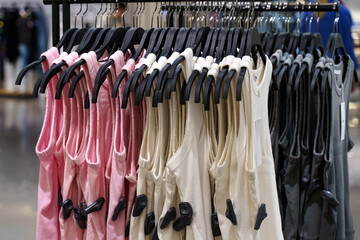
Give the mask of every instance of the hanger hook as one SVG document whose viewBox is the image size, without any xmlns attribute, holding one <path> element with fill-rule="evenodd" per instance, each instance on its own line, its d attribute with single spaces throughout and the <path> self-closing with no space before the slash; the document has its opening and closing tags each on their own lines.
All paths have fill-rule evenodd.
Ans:
<svg viewBox="0 0 360 240">
<path fill-rule="evenodd" d="M 82 27 L 83 28 L 84 28 L 84 24 L 83 19 L 84 15 L 87 13 L 88 9 L 88 3 L 86 3 L 86 8 L 82 15 L 81 19 Z"/>
<path fill-rule="evenodd" d="M 316 32 L 320 32 L 318 31 L 320 16 L 319 11 L 317 11 L 316 27 Z M 318 7 L 319 3 L 318 5 L 318 2 L 316 2 L 316 9 L 319 10 Z"/>
<path fill-rule="evenodd" d="M 275 30 L 277 34 L 279 30 L 279 23 L 281 18 L 281 14 L 282 4 L 284 3 L 280 2 L 279 3 L 279 10 L 280 10 L 277 20 L 276 25 L 276 29 Z"/>
<path fill-rule="evenodd" d="M 76 29 L 77 26 L 77 16 L 81 13 L 82 9 L 82 2 L 80 5 L 80 9 L 79 10 L 75 15 L 75 22 L 74 23 Z"/>
<path fill-rule="evenodd" d="M 314 13 L 310 12 L 309 27 L 309 32 L 312 32 L 312 28 L 313 14 Z M 311 10 L 311 2 L 309 2 L 309 10 Z"/>
<path fill-rule="evenodd" d="M 139 21 L 140 17 L 139 16 L 142 9 L 142 4 L 140 1 L 139 6 L 135 15 L 136 21 L 136 25 L 135 23 L 134 27 L 138 27 L 139 25 Z"/>
<path fill-rule="evenodd" d="M 102 11 L 103 3 L 101 3 L 100 8 L 100 9 L 97 13 L 95 19 L 95 27 L 97 27 L 97 22 L 98 16 L 101 12 Z"/>
<path fill-rule="evenodd" d="M 117 23 L 116 19 L 118 19 L 116 17 L 119 11 L 119 4 L 117 3 L 115 3 L 115 7 L 112 15 L 114 22 L 114 26 L 117 27 Z"/>
<path fill-rule="evenodd" d="M 338 11 L 336 13 L 336 17 L 334 21 L 333 32 L 334 32 L 338 33 L 338 29 L 339 15 L 339 8 Z M 335 9 L 338 4 L 338 2 L 336 2 L 334 3 L 334 7 Z"/>
<path fill-rule="evenodd" d="M 251 0 L 251 25 L 254 25 L 255 23 L 255 13 L 254 15 L 255 11 L 255 4 L 254 0 Z"/>
<path fill-rule="evenodd" d="M 137 27 L 136 26 L 136 15 L 138 8 L 139 4 L 137 1 L 136 6 L 136 8 L 134 12 L 133 13 L 133 26 Z"/>
<path fill-rule="evenodd" d="M 142 15 L 144 14 L 145 8 L 145 2 L 143 2 L 142 5 L 143 6 L 140 13 L 139 14 L 139 26 L 138 27 L 142 26 L 141 25 Z"/>
<path fill-rule="evenodd" d="M 110 17 L 112 13 L 113 6 L 114 5 L 110 3 L 110 5 L 109 12 L 108 12 L 106 17 L 107 23 L 107 27 L 111 27 L 110 24 L 111 22 L 110 21 L 111 17 Z"/>
<path fill-rule="evenodd" d="M 300 9 L 299 13 L 300 11 L 300 13 L 297 19 L 296 24 L 296 30 L 299 34 L 300 31 L 301 19 L 300 19 L 302 14 L 302 10 Z M 296 5 L 296 9 L 299 9 L 300 4 L 297 0 Z"/>
<path fill-rule="evenodd" d="M 108 6 L 108 3 L 106 3 L 106 6 L 104 11 L 101 16 L 100 21 L 100 27 L 104 26 L 102 24 L 103 16 L 107 10 Z"/>
<path fill-rule="evenodd" d="M 153 28 L 153 23 L 154 15 L 157 10 L 158 6 L 158 2 L 156 2 L 155 8 L 153 12 L 152 11 L 151 24 L 151 28 Z"/>
<path fill-rule="evenodd" d="M 126 4 L 125 2 L 124 7 L 124 11 L 122 15 L 122 22 L 124 27 L 126 27 L 125 18 L 125 14 L 129 13 L 128 12 L 127 2 Z"/>
</svg>

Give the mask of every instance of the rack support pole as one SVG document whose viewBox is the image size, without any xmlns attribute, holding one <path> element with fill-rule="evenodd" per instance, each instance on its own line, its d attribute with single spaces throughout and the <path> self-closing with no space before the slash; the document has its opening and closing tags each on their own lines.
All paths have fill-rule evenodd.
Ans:
<svg viewBox="0 0 360 240">
<path fill-rule="evenodd" d="M 70 22 L 70 3 L 68 1 L 64 1 L 62 5 L 63 9 L 62 8 L 63 14 L 63 33 L 70 28 L 71 23 Z"/>
<path fill-rule="evenodd" d="M 53 46 L 54 46 L 59 42 L 60 36 L 60 28 L 59 11 L 59 4 L 57 3 L 52 3 L 52 36 Z"/>
</svg>

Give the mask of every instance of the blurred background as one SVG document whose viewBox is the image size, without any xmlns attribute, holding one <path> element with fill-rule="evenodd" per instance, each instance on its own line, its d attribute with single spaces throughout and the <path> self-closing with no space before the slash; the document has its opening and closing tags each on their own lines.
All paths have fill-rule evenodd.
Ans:
<svg viewBox="0 0 360 240">
<path fill-rule="evenodd" d="M 35 239 L 37 192 L 39 161 L 34 150 L 42 125 L 45 107 L 44 94 L 35 99 L 31 97 L 33 85 L 40 75 L 41 69 L 30 72 L 19 87 L 14 84 L 17 74 L 24 66 L 38 58 L 40 54 L 51 46 L 51 7 L 43 5 L 42 0 L 12 1 L 0 0 L 0 239 L 10 240 L 27 239 Z M 360 108 L 360 90 L 359 86 L 354 86 L 352 91 L 350 107 L 350 119 L 351 135 L 356 144 L 349 154 L 349 159 L 351 194 L 351 205 L 356 233 L 354 238 L 360 240 L 360 128 L 359 124 Z M 354 41 L 356 57 L 360 60 L 360 0 L 347 0 L 343 2 L 351 12 L 353 20 L 352 33 Z M 84 26 L 94 27 L 94 17 L 99 10 L 99 5 L 88 5 L 88 11 L 83 18 Z M 131 26 L 133 20 L 132 14 L 136 8 L 136 3 L 127 4 L 127 12 L 125 16 L 126 23 Z M 151 19 L 151 14 L 155 7 L 155 3 L 148 3 L 142 19 Z M 74 16 L 80 10 L 80 6 L 71 7 L 71 23 L 74 27 Z M 145 28 L 150 27 L 149 21 L 142 20 L 141 26 Z M 81 28 L 81 13 L 77 19 L 77 26 Z M 105 3 L 102 8 L 105 10 Z M 87 6 L 83 5 L 83 9 Z"/>
</svg>

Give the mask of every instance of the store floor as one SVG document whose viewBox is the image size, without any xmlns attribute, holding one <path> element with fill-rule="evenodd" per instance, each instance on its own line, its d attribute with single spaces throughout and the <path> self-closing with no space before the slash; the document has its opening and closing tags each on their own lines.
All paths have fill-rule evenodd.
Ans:
<svg viewBox="0 0 360 240">
<path fill-rule="evenodd" d="M 27 239 L 28 240 L 35 239 L 37 189 L 39 162 L 34 151 L 37 139 L 41 130 L 44 112 L 44 103 L 38 99 L 16 99 L 0 98 L 0 208 L 0 239 L 9 240 Z M 353 214 L 356 233 L 356 239 L 360 240 L 360 142 L 360 90 L 352 93 L 352 101 L 350 105 L 350 118 L 351 136 L 355 140 L 356 144 L 354 148 L 349 154 L 349 161 L 351 192 L 351 206 Z"/>
</svg>

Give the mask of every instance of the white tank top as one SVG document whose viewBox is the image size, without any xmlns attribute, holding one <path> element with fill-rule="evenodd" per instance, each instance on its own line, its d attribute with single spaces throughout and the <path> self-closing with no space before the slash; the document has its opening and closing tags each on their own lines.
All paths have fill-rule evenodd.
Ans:
<svg viewBox="0 0 360 240">
<path fill-rule="evenodd" d="M 248 56 L 244 56 L 242 60 L 243 66 L 247 68 L 247 73 L 243 83 L 245 88 L 244 92 L 248 93 L 249 101 L 245 101 L 246 107 L 246 114 L 249 124 L 249 142 L 249 154 L 247 158 L 246 166 L 250 176 L 255 179 L 255 185 L 253 185 L 251 190 L 253 201 L 253 211 L 257 213 L 262 203 L 266 205 L 267 216 L 263 221 L 258 231 L 261 239 L 283 239 L 277 193 L 274 166 L 268 121 L 268 106 L 267 102 L 272 70 L 272 64 L 266 56 L 266 66 L 259 57 L 257 69 L 253 69 L 253 59 Z M 252 226 L 255 227 L 256 215 L 252 218 L 253 222 Z"/>
</svg>

